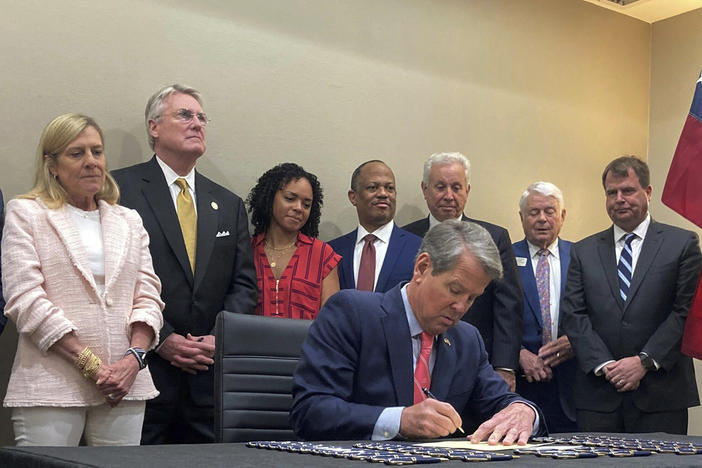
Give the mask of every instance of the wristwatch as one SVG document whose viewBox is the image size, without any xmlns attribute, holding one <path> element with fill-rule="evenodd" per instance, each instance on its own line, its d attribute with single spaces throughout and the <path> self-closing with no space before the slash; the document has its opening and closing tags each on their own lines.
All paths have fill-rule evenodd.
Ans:
<svg viewBox="0 0 702 468">
<path fill-rule="evenodd" d="M 144 349 L 137 347 L 131 347 L 125 352 L 125 356 L 129 355 L 129 354 L 133 355 L 136 359 L 139 365 L 139 371 L 147 367 L 146 351 Z"/>
<path fill-rule="evenodd" d="M 644 352 L 640 352 L 638 355 L 640 359 L 641 363 L 645 370 L 649 371 L 654 369 L 655 371 L 656 367 L 653 360 L 648 354 Z"/>
</svg>

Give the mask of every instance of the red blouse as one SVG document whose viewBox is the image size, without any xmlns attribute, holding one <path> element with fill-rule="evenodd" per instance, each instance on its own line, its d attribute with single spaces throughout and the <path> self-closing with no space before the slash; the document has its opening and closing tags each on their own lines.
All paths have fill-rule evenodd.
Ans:
<svg viewBox="0 0 702 468">
<path fill-rule="evenodd" d="M 265 240 L 265 233 L 254 236 L 252 240 L 258 285 L 260 293 L 255 313 L 260 315 L 299 319 L 314 319 L 319 312 L 323 279 L 337 266 L 341 259 L 328 244 L 318 239 L 309 237 L 300 232 L 297 242 L 297 247 L 294 253 L 278 281 L 275 278 L 264 250 Z"/>
</svg>

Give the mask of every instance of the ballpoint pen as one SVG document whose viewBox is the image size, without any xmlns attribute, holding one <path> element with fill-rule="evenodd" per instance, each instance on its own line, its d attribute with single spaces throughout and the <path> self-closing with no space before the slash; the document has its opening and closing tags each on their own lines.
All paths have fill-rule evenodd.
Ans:
<svg viewBox="0 0 702 468">
<path fill-rule="evenodd" d="M 433 399 L 438 400 L 430 391 L 430 390 L 425 387 L 422 387 L 422 391 L 428 398 L 432 398 Z M 465 433 L 462 427 L 460 426 L 459 425 L 458 429 L 461 433 L 465 434 Z"/>
</svg>

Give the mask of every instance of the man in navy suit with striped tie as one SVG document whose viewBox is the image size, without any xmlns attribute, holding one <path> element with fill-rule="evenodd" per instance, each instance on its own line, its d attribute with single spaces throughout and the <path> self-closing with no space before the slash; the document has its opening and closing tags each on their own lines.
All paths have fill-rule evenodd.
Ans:
<svg viewBox="0 0 702 468">
<path fill-rule="evenodd" d="M 687 433 L 688 407 L 700 405 L 692 359 L 681 354 L 681 340 L 688 311 L 696 289 L 702 261 L 697 234 L 657 222 L 650 217 L 648 207 L 652 191 L 648 165 L 636 157 L 624 156 L 613 160 L 603 171 L 602 181 L 606 197 L 606 209 L 614 225 L 573 245 L 565 293 L 561 304 L 562 326 L 569 339 L 578 363 L 575 385 L 576 420 L 579 430 L 605 432 L 664 432 L 682 434 Z"/>
</svg>

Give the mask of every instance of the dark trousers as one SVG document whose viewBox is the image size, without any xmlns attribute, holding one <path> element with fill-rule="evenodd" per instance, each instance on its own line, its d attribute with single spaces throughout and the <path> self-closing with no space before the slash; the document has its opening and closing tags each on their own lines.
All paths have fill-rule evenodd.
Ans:
<svg viewBox="0 0 702 468">
<path fill-rule="evenodd" d="M 559 392 L 559 387 L 556 380 L 544 382 L 536 382 L 528 383 L 524 377 L 518 376 L 517 381 L 516 392 L 525 398 L 533 402 L 542 410 L 548 429 L 550 433 L 573 432 L 577 432 L 577 427 L 576 422 L 568 418 L 563 409 Z"/>
<path fill-rule="evenodd" d="M 622 403 L 618 409 L 612 412 L 601 412 L 586 410 L 577 410 L 577 423 L 579 431 L 594 432 L 646 433 L 651 432 L 664 432 L 672 434 L 687 434 L 688 422 L 688 409 L 670 411 L 652 412 L 643 412 L 634 405 L 631 395 L 625 395 Z"/>
<path fill-rule="evenodd" d="M 206 372 L 202 372 L 195 376 L 191 376 L 155 356 L 150 365 L 153 381 L 160 393 L 155 399 L 147 401 L 145 411 L 141 442 L 142 445 L 165 444 L 214 443 L 213 378 L 212 368 Z M 200 390 L 197 395 L 193 395 L 193 388 Z M 192 379 L 198 379 L 195 385 Z"/>
</svg>

